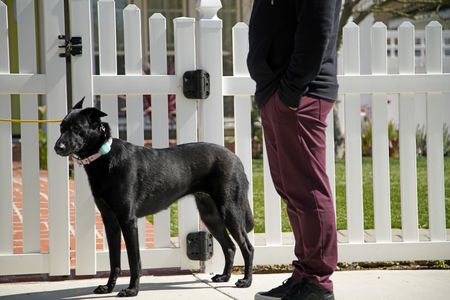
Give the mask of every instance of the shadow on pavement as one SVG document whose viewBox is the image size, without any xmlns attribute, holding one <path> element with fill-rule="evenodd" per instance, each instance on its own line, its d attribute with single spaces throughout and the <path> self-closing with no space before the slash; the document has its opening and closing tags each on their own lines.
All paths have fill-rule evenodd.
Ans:
<svg viewBox="0 0 450 300">
<path fill-rule="evenodd" d="M 40 291 L 32 292 L 26 292 L 19 294 L 4 296 L 0 296 L 0 299 L 17 300 L 27 299 L 40 300 L 64 299 L 71 300 L 103 299 L 115 298 L 118 292 L 128 286 L 127 284 L 121 284 L 116 286 L 113 292 L 109 294 L 99 295 L 93 294 L 93 290 L 98 286 L 93 286 L 68 289 L 62 289 L 44 292 Z M 147 283 L 142 283 L 140 286 L 140 292 L 145 291 L 171 290 L 196 289 L 208 289 L 208 286 L 204 286 L 193 287 L 192 284 L 203 283 L 199 281 L 184 281 L 182 282 Z M 189 285 L 186 287 L 182 285 Z"/>
</svg>

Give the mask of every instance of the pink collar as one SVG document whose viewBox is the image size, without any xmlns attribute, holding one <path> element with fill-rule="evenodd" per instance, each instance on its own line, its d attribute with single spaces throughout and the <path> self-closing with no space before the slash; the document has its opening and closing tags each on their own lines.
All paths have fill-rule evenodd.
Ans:
<svg viewBox="0 0 450 300">
<path fill-rule="evenodd" d="M 102 146 L 97 153 L 94 154 L 86 158 L 82 159 L 75 155 L 72 155 L 72 156 L 78 164 L 80 166 L 84 166 L 89 164 L 96 160 L 100 157 L 108 153 L 109 153 L 111 145 L 112 145 L 112 138 L 109 138 L 107 142 L 104 144 Z"/>
</svg>

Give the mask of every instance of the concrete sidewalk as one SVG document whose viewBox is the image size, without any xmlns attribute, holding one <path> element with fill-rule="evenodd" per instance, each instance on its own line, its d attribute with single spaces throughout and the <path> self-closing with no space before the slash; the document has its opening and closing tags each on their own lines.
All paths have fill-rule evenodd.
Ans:
<svg viewBox="0 0 450 300">
<path fill-rule="evenodd" d="M 335 293 L 336 299 L 355 300 L 373 300 L 377 299 L 386 300 L 408 300 L 421 299 L 446 300 L 450 299 L 450 270 L 409 270 L 401 271 L 372 270 L 368 271 L 340 271 L 335 273 L 333 277 L 335 284 Z M 131 299 L 156 299 L 160 300 L 187 299 L 192 300 L 199 299 L 206 300 L 235 299 L 252 300 L 256 292 L 266 290 L 278 285 L 290 274 L 260 274 L 254 275 L 253 285 L 246 289 L 239 289 L 234 287 L 234 283 L 240 276 L 234 275 L 229 283 L 218 284 L 209 282 L 210 274 L 193 274 L 191 275 L 161 276 L 145 276 L 141 278 L 141 290 L 138 296 Z M 126 287 L 129 277 L 120 277 L 114 293 L 102 296 L 91 294 L 95 287 L 106 282 L 106 278 L 49 282 L 6 283 L 0 285 L 0 299 L 17 300 L 22 299 L 29 300 L 44 299 L 48 300 L 57 299 L 110 299 L 116 295 L 119 290 Z"/>
</svg>

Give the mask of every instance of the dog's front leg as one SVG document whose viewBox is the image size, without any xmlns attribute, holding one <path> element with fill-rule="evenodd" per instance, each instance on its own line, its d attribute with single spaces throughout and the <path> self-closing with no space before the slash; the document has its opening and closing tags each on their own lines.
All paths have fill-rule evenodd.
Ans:
<svg viewBox="0 0 450 300">
<path fill-rule="evenodd" d="M 125 297 L 136 296 L 139 291 L 139 280 L 141 273 L 141 263 L 139 249 L 138 231 L 137 222 L 137 218 L 134 218 L 130 220 L 123 220 L 119 221 L 121 227 L 125 242 L 127 250 L 128 258 L 130 269 L 130 283 L 128 288 L 121 291 L 118 295 L 120 297 Z"/>
<path fill-rule="evenodd" d="M 121 239 L 121 233 L 119 224 L 117 218 L 112 214 L 108 214 L 104 213 L 102 217 L 105 228 L 108 245 L 109 249 L 110 269 L 111 269 L 109 278 L 107 284 L 98 286 L 93 292 L 97 294 L 102 294 L 111 293 L 116 285 L 116 281 L 121 271 L 120 265 Z"/>
</svg>

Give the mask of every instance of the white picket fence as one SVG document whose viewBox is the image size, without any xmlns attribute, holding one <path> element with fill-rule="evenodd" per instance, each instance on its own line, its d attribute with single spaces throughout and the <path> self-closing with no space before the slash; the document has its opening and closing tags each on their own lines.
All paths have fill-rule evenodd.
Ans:
<svg viewBox="0 0 450 300">
<path fill-rule="evenodd" d="M 373 52 L 373 75 L 360 75 L 359 54 L 359 27 L 351 23 L 344 28 L 344 75 L 339 77 L 340 93 L 344 96 L 345 110 L 347 224 L 348 242 L 339 242 L 339 261 L 373 261 L 450 259 L 450 242 L 446 235 L 443 146 L 442 133 L 444 110 L 442 93 L 450 91 L 450 74 L 442 74 L 442 27 L 434 21 L 426 29 L 426 58 L 427 74 L 414 74 L 414 26 L 405 22 L 399 29 L 399 74 L 387 74 L 386 27 L 378 22 L 372 30 Z M 167 75 L 166 20 L 161 14 L 155 14 L 149 20 L 151 75 L 142 75 L 141 19 L 139 8 L 130 4 L 124 11 L 125 63 L 126 75 L 117 75 L 114 0 L 98 0 L 98 30 L 100 74 L 93 74 L 93 58 L 91 4 L 90 0 L 70 0 L 71 36 L 82 36 L 84 54 L 72 58 L 72 90 L 74 102 L 86 95 L 87 105 L 92 105 L 94 95 L 101 95 L 101 109 L 105 111 L 114 136 L 118 136 L 117 95 L 126 95 L 127 123 L 127 139 L 136 144 L 144 144 L 142 94 L 152 94 L 153 147 L 168 147 L 167 94 L 176 94 L 177 108 L 177 143 L 208 141 L 223 145 L 224 141 L 223 96 L 234 96 L 236 154 L 240 156 L 250 181 L 252 177 L 251 134 L 251 99 L 255 86 L 248 73 L 246 62 L 248 47 L 248 25 L 239 22 L 233 29 L 233 76 L 222 76 L 222 22 L 216 15 L 218 7 L 199 7 L 200 19 L 178 18 L 173 20 L 175 29 L 175 75 Z M 23 227 L 24 254 L 13 254 L 11 124 L 0 123 L 0 253 L 0 275 L 47 273 L 51 275 L 70 275 L 69 252 L 69 221 L 68 160 L 54 155 L 53 146 L 58 136 L 58 124 L 47 124 L 49 172 L 49 253 L 39 253 L 39 193 L 37 161 L 37 125 L 22 125 L 23 188 Z M 10 94 L 21 94 L 21 118 L 37 118 L 36 95 L 45 95 L 48 119 L 60 119 L 67 113 L 65 62 L 58 57 L 58 35 L 64 34 L 63 1 L 42 0 L 44 31 L 45 74 L 36 74 L 36 53 L 29 46 L 35 37 L 34 0 L 16 1 L 20 56 L 20 74 L 10 74 L 8 62 L 7 7 L 0 1 L 0 118 L 11 118 Z M 154 216 L 154 248 L 145 248 L 145 226 L 140 222 L 140 241 L 143 268 L 199 268 L 199 263 L 187 259 L 185 235 L 190 232 L 199 230 L 199 218 L 191 195 L 179 201 L 179 246 L 172 246 L 170 235 L 170 216 L 167 210 Z M 76 275 L 86 275 L 109 269 L 108 251 L 96 251 L 95 238 L 95 207 L 84 172 L 77 167 L 75 171 L 76 237 Z M 255 264 L 273 264 L 290 263 L 293 258 L 293 245 L 283 243 L 280 202 L 271 181 L 266 158 L 264 159 L 265 228 L 264 243 L 255 245 Z M 415 93 L 427 93 L 428 166 L 429 240 L 419 238 L 415 131 L 412 108 L 409 104 Z M 400 131 L 402 241 L 394 241 L 391 223 L 386 93 L 399 93 L 401 102 Z M 374 241 L 365 241 L 363 216 L 360 93 L 373 93 L 373 174 L 375 218 Z M 182 91 L 182 75 L 186 70 L 206 69 L 211 77 L 211 93 L 209 99 L 196 101 L 184 98 Z M 327 169 L 334 192 L 335 183 L 332 115 L 329 115 L 327 134 Z M 221 271 L 223 259 L 219 246 L 215 243 L 215 256 L 206 263 L 206 271 Z M 127 259 L 123 251 L 123 267 L 127 269 Z M 249 193 L 252 204 L 252 187 Z M 258 240 L 252 233 L 252 241 Z M 237 263 L 243 262 L 239 255 Z"/>
</svg>

